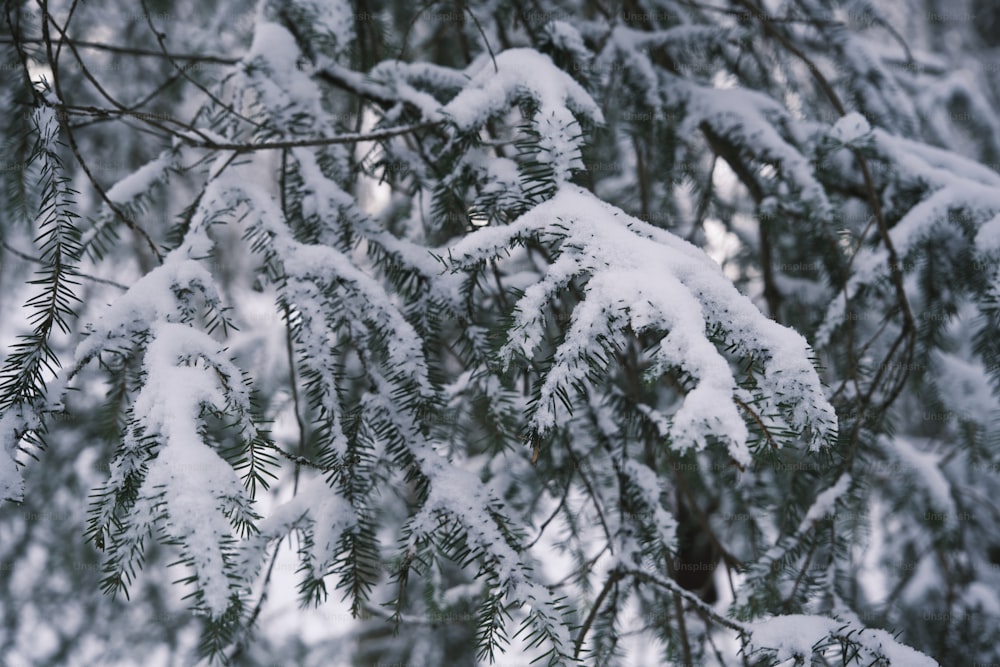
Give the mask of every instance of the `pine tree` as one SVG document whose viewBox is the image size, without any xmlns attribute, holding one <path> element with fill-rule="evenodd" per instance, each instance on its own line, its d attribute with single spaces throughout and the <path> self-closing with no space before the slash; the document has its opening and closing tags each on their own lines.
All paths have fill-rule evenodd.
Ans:
<svg viewBox="0 0 1000 667">
<path fill-rule="evenodd" d="M 548 664 L 949 664 L 1000 661 L 1000 509 L 996 508 L 1000 376 L 1000 129 L 994 11 L 982 3 L 773 2 L 443 3 L 422 5 L 335 1 L 63 3 L 5 3 L 2 202 L 0 450 L 0 580 L 11 594 L 1 608 L 0 663 L 127 664 L 154 656 L 164 664 L 471 664 L 522 658 Z M 316 633 L 281 623 L 292 600 Z"/>
</svg>

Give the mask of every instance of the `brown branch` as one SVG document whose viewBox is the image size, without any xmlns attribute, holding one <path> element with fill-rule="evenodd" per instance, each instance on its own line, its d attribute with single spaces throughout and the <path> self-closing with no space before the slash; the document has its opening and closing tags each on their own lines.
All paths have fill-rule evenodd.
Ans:
<svg viewBox="0 0 1000 667">
<path fill-rule="evenodd" d="M 606 520 L 597 495 L 583 471 L 582 464 L 570 445 L 567 450 L 572 462 L 580 477 L 588 494 L 592 501 L 609 544 L 614 540 L 608 524 Z M 612 553 L 614 553 L 613 547 L 611 547 Z"/>
<path fill-rule="evenodd" d="M 610 573 L 603 587 L 582 626 L 575 642 L 574 653 L 574 660 L 578 659 L 585 638 L 602 606 L 605 599 L 610 592 L 613 586 L 619 582 L 625 576 L 622 570 L 616 569 Z"/>
<path fill-rule="evenodd" d="M 773 449 L 778 449 L 779 446 L 767 427 L 763 422 L 759 415 L 747 404 L 736 396 L 733 396 L 733 401 L 750 416 L 764 435 L 767 442 L 771 447 Z"/>
</svg>

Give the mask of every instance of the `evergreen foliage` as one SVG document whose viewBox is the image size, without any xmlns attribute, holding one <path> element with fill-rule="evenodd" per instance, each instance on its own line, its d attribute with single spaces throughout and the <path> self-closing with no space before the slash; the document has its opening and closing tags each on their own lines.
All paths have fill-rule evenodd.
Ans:
<svg viewBox="0 0 1000 667">
<path fill-rule="evenodd" d="M 0 580 L 11 595 L 0 607 L 0 662 L 7 664 L 276 664 L 475 664 L 519 658 L 544 664 L 946 664 L 1000 662 L 1000 511 L 998 507 L 1000 359 L 1000 120 L 995 112 L 1000 50 L 969 23 L 951 27 L 933 2 L 702 1 L 426 4 L 334 0 L 96 3 L 7 1 L 4 8 L 3 159 L 0 217 L 3 357 L 0 385 Z M 979 2 L 961 2 L 955 12 L 990 14 Z M 288 614 L 318 631 L 280 622 Z"/>
</svg>

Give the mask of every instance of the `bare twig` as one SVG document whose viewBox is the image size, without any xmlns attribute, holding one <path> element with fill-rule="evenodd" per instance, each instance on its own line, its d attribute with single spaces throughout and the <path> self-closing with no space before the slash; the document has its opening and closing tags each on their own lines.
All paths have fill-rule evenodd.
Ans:
<svg viewBox="0 0 1000 667">
<path fill-rule="evenodd" d="M 73 273 L 73 277 L 79 277 L 90 281 L 115 287 L 127 292 L 128 287 L 115 281 L 94 276 L 76 271 Z M 39 264 L 45 264 L 42 260 L 21 251 L 8 244 L 5 240 L 0 244 L 6 250 L 12 254 L 28 262 Z"/>
<path fill-rule="evenodd" d="M 609 575 L 605 583 L 582 626 L 575 642 L 574 651 L 574 659 L 578 659 L 585 638 L 602 606 L 605 599 L 615 585 L 625 576 L 622 570 L 615 568 Z"/>
<path fill-rule="evenodd" d="M 108 196 L 104 189 L 100 185 L 82 155 L 75 138 L 74 132 L 67 119 L 61 118 L 61 124 L 66 134 L 69 146 L 74 155 L 90 182 L 96 190 L 101 198 L 115 214 L 130 229 L 144 240 L 158 262 L 162 263 L 163 258 L 149 234 L 137 223 L 126 215 Z M 54 91 L 60 102 L 64 97 L 62 93 L 57 54 L 53 50 L 53 44 L 49 29 L 50 23 L 60 34 L 60 43 L 66 39 L 65 28 L 59 26 L 47 11 L 47 0 L 39 0 L 39 5 L 42 11 L 42 24 L 43 38 L 50 67 L 52 71 Z M 94 81 L 93 77 L 80 58 L 74 47 L 70 46 L 73 51 L 85 74 L 90 80 Z M 109 97 L 111 103 L 121 106 L 117 101 Z"/>
<path fill-rule="evenodd" d="M 131 47 L 126 47 L 82 40 L 68 39 L 64 41 L 67 46 L 99 50 L 133 56 L 162 58 L 168 57 L 174 60 L 193 62 L 202 62 L 223 65 L 233 65 L 240 62 L 240 58 L 230 58 L 212 55 L 196 54 L 182 54 L 172 53 L 166 54 L 161 51 Z M 21 39 L 9 38 L 0 38 L 0 44 L 44 44 L 44 40 L 40 38 L 25 38 Z"/>
<path fill-rule="evenodd" d="M 194 147 L 216 150 L 231 150 L 237 153 L 245 153 L 263 150 L 282 150 L 294 148 L 340 144 L 350 144 L 369 141 L 376 141 L 410 133 L 443 124 L 439 121 L 430 121 L 411 125 L 377 130 L 367 133 L 351 133 L 328 137 L 323 137 L 256 143 L 252 144 L 238 143 L 218 142 L 208 139 L 197 141 L 185 135 L 179 135 L 182 140 Z"/>
</svg>

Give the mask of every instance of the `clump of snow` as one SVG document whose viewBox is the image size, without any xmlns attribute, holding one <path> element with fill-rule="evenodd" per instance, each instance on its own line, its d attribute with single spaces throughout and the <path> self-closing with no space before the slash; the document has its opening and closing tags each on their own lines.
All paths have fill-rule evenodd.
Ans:
<svg viewBox="0 0 1000 667">
<path fill-rule="evenodd" d="M 603 122 L 603 114 L 600 108 L 585 90 L 571 76 L 554 65 L 549 57 L 532 49 L 517 48 L 504 51 L 496 56 L 496 71 L 490 56 L 481 56 L 465 71 L 471 78 L 467 87 L 444 107 L 444 111 L 461 129 L 471 129 L 482 126 L 490 116 L 506 109 L 521 95 L 530 96 L 538 105 L 540 115 L 545 116 L 566 109 L 579 113 L 596 122 Z"/>
<path fill-rule="evenodd" d="M 663 506 L 660 499 L 664 491 L 661 481 L 654 471 L 644 464 L 633 459 L 626 459 L 622 470 L 629 477 L 639 490 L 643 501 L 652 511 L 652 518 L 663 545 L 672 550 L 675 548 L 675 541 L 677 524 L 675 519 Z"/>
<path fill-rule="evenodd" d="M 148 464 L 148 472 L 138 495 L 150 515 L 159 517 L 158 505 L 166 511 L 165 533 L 180 541 L 198 577 L 198 584 L 206 606 L 215 617 L 224 614 L 238 583 L 228 576 L 230 568 L 226 554 L 227 545 L 234 541 L 233 529 L 227 514 L 237 517 L 247 514 L 250 502 L 236 472 L 201 436 L 201 413 L 205 406 L 220 412 L 227 409 L 226 389 L 243 384 L 239 370 L 227 359 L 218 343 L 202 332 L 183 324 L 159 323 L 152 327 L 153 340 L 147 347 L 143 362 L 146 379 L 133 405 L 136 426 L 127 440 L 140 431 L 144 437 L 155 437 L 159 443 L 158 453 Z M 138 443 L 126 443 L 126 449 Z"/>
<path fill-rule="evenodd" d="M 866 118 L 857 112 L 850 112 L 839 119 L 833 126 L 830 131 L 829 136 L 840 143 L 847 145 L 853 144 L 871 133 L 871 127 Z"/>
<path fill-rule="evenodd" d="M 328 115 L 322 105 L 322 94 L 316 82 L 298 66 L 301 53 L 294 36 L 283 25 L 258 17 L 251 45 L 243 60 L 248 70 L 248 84 L 258 93 L 265 108 L 278 115 L 288 112 L 306 113 L 315 118 L 324 118 Z"/>
<path fill-rule="evenodd" d="M 1000 215 L 996 215 L 979 229 L 976 238 L 976 245 L 979 250 L 984 253 L 994 253 L 1000 250 Z"/>
<path fill-rule="evenodd" d="M 582 167 L 580 152 L 583 139 L 573 112 L 599 123 L 603 123 L 603 112 L 581 85 L 554 64 L 548 56 L 526 47 L 504 51 L 496 56 L 495 62 L 487 56 L 480 56 L 466 71 L 471 78 L 467 86 L 441 110 L 462 130 L 468 131 L 482 127 L 491 116 L 507 111 L 514 102 L 528 97 L 538 106 L 533 121 L 540 136 L 541 151 L 537 158 L 553 164 L 556 181 L 568 180 L 574 170 Z"/>
<path fill-rule="evenodd" d="M 296 8 L 304 12 L 309 19 L 312 29 L 323 34 L 334 41 L 332 45 L 323 44 L 331 49 L 329 56 L 336 57 L 346 52 L 354 39 L 355 15 L 354 9 L 347 0 L 295 0 Z"/>
<path fill-rule="evenodd" d="M 384 284 L 331 244 L 308 244 L 297 241 L 288 226 L 276 200 L 258 187 L 226 173 L 207 185 L 187 236 L 198 238 L 212 221 L 239 207 L 246 207 L 249 214 L 240 218 L 250 236 L 260 243 L 259 250 L 285 269 L 281 298 L 294 305 L 294 346 L 303 368 L 322 389 L 322 400 L 317 406 L 324 420 L 328 420 L 330 445 L 341 453 L 347 444 L 341 425 L 342 414 L 337 349 L 341 343 L 334 329 L 342 325 L 348 336 L 357 341 L 378 339 L 387 356 L 385 361 L 369 357 L 365 360 L 372 384 L 380 389 L 379 399 L 365 403 L 365 410 L 382 409 L 399 418 L 408 434 L 413 416 L 403 418 L 395 407 L 383 404 L 385 396 L 414 392 L 425 400 L 433 394 L 420 335 L 406 318 Z M 331 214 L 351 205 L 350 198 L 323 174 L 310 151 L 298 150 L 292 152 L 300 167 L 306 186 L 313 190 L 316 210 Z M 377 241 L 430 275 L 440 274 L 428 252 L 418 256 L 417 251 L 385 230 L 373 232 Z M 330 321 L 331 310 L 339 313 L 336 325 Z"/>
<path fill-rule="evenodd" d="M 814 647 L 822 643 L 831 633 L 836 631 L 841 624 L 835 620 L 827 617 L 804 615 L 788 615 L 773 617 L 761 622 L 748 624 L 752 642 L 755 646 L 775 651 L 777 663 L 790 660 L 810 663 Z"/>
<path fill-rule="evenodd" d="M 875 127 L 871 131 L 872 141 L 871 146 L 885 162 L 893 165 L 893 179 L 907 186 L 929 190 L 923 199 L 908 210 L 889 232 L 899 260 L 898 268 L 912 275 L 922 263 L 923 244 L 932 238 L 938 246 L 970 246 L 970 250 L 988 258 L 996 250 L 1000 232 L 1000 175 L 985 166 L 950 152 L 890 134 Z M 865 287 L 886 279 L 892 270 L 892 263 L 884 243 L 874 247 L 863 245 L 853 259 L 855 270 L 845 290 L 848 298 L 852 298 Z M 823 343 L 844 320 L 844 300 L 839 298 L 832 301 L 816 339 Z M 904 284 L 908 294 L 918 289 L 916 283 L 908 282 Z M 975 235 L 975 243 L 969 244 L 969 226 Z M 960 225 L 952 220 L 952 214 L 959 214 Z M 919 303 L 919 295 L 914 293 L 910 300 Z"/>
<path fill-rule="evenodd" d="M 554 46 L 562 50 L 580 54 L 586 54 L 588 50 L 582 37 L 578 30 L 573 25 L 561 20 L 554 20 L 547 23 L 543 28 L 549 36 Z"/>
<path fill-rule="evenodd" d="M 846 493 L 850 485 L 851 477 L 848 473 L 844 473 L 833 486 L 820 493 L 807 512 L 800 525 L 798 531 L 799 533 L 803 532 L 813 523 L 820 520 L 834 512 L 836 501 Z"/>
<path fill-rule="evenodd" d="M 938 663 L 927 655 L 910 647 L 900 643 L 888 631 L 872 628 L 867 628 L 861 632 L 860 638 L 867 653 L 874 658 L 880 655 L 885 657 L 891 666 L 922 667 L 938 667 Z"/>
<path fill-rule="evenodd" d="M 141 194 L 150 190 L 154 184 L 162 181 L 173 164 L 171 154 L 165 151 L 155 159 L 149 162 L 130 175 L 120 180 L 106 192 L 107 196 L 111 201 L 118 203 L 126 203 Z"/>
<path fill-rule="evenodd" d="M 120 351 L 130 348 L 148 333 L 151 323 L 159 321 L 179 322 L 188 320 L 198 313 L 199 307 L 221 307 L 221 298 L 211 275 L 199 262 L 171 255 L 164 264 L 155 268 L 131 286 L 128 292 L 118 298 L 91 329 L 90 334 L 78 346 L 75 353 L 78 361 L 83 361 L 104 350 Z"/>
<path fill-rule="evenodd" d="M 895 667 L 938 667 L 938 663 L 926 655 L 897 642 L 890 633 L 882 630 L 865 628 L 858 624 L 822 616 L 796 614 L 772 617 L 758 622 L 745 624 L 745 629 L 752 647 L 775 652 L 776 664 L 791 660 L 796 664 L 812 664 L 815 647 L 828 643 L 830 638 L 845 638 L 857 645 L 861 664 L 880 664 L 880 659 Z"/>
<path fill-rule="evenodd" d="M 421 110 L 423 118 L 430 121 L 437 121 L 442 118 L 441 103 L 430 90 L 440 94 L 456 95 L 468 82 L 468 77 L 462 71 L 429 63 L 407 63 L 395 60 L 381 62 L 369 71 L 369 78 L 390 88 L 397 99 L 409 103 Z"/>
<path fill-rule="evenodd" d="M 263 21 L 256 24 L 251 45 L 244 58 L 248 63 L 258 59 L 268 65 L 273 74 L 277 76 L 288 75 L 296 69 L 299 56 L 299 50 L 294 37 L 285 27 L 277 23 Z"/>
<path fill-rule="evenodd" d="M 494 517 L 501 512 L 502 503 L 491 488 L 483 484 L 476 475 L 435 453 L 427 452 L 420 456 L 421 471 L 428 478 L 430 492 L 422 508 L 408 523 L 409 537 L 406 546 L 407 553 L 412 553 L 418 543 L 429 539 L 438 529 L 443 519 L 460 522 L 466 533 L 470 548 L 481 552 L 496 576 L 494 592 L 527 605 L 539 631 L 543 632 L 556 650 L 562 652 L 568 650 L 572 643 L 567 627 L 561 619 L 556 598 L 552 590 L 536 581 L 531 568 L 520 553 L 511 546 Z"/>
<path fill-rule="evenodd" d="M 293 529 L 310 529 L 313 538 L 301 547 L 299 553 L 306 556 L 309 564 L 315 573 L 325 573 L 334 565 L 338 552 L 338 544 L 343 533 L 357 528 L 358 516 L 353 506 L 335 490 L 327 480 L 320 475 L 303 481 L 294 497 L 274 508 L 268 516 L 258 523 L 258 535 L 242 544 L 240 559 L 245 570 L 244 577 L 249 580 L 256 576 L 262 566 L 264 553 L 268 544 L 287 535 Z"/>
<path fill-rule="evenodd" d="M 900 435 L 880 439 L 881 446 L 899 460 L 904 470 L 912 471 L 920 483 L 920 487 L 927 495 L 931 506 L 935 508 L 937 514 L 943 518 L 946 526 L 955 527 L 958 517 L 957 511 L 951 491 L 951 485 L 943 473 L 940 466 L 943 455 L 919 449 L 913 441 Z"/>
</svg>

